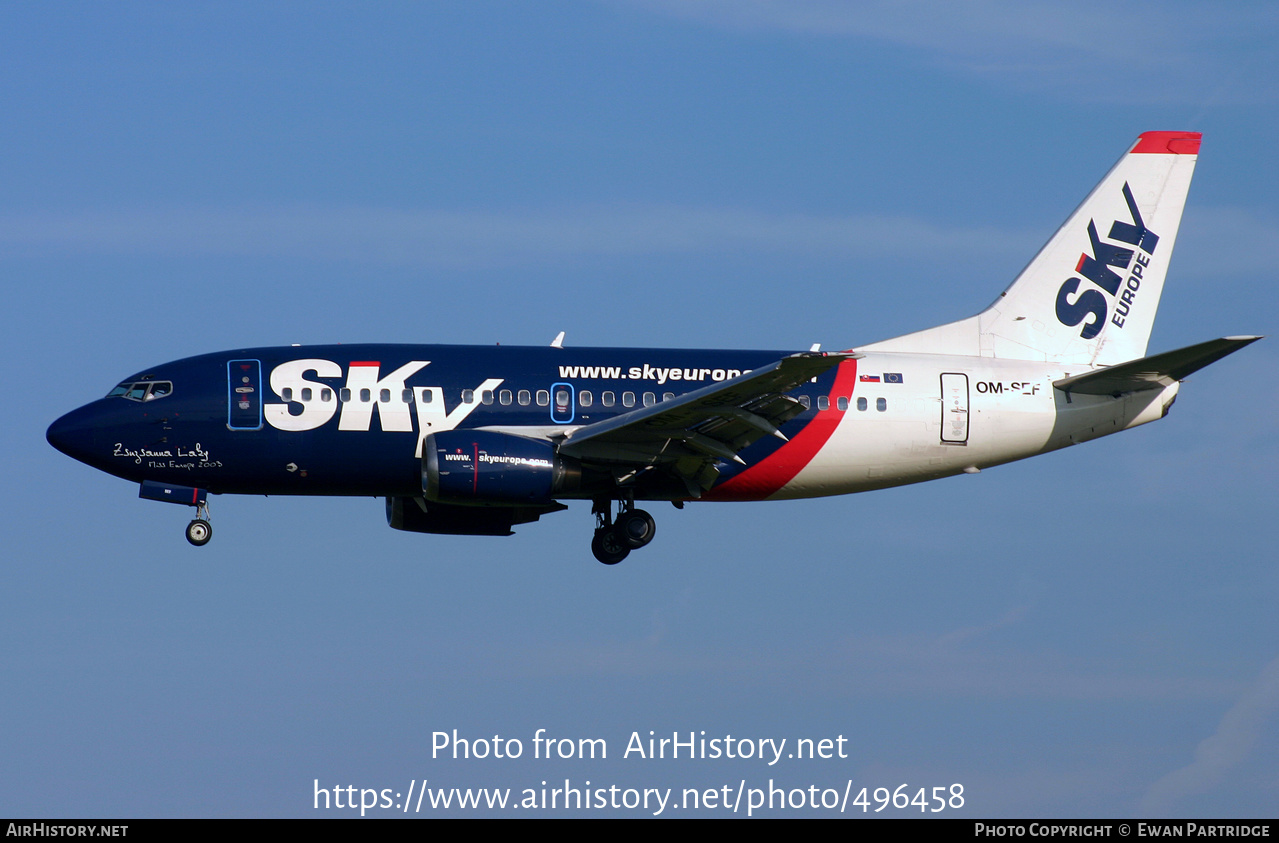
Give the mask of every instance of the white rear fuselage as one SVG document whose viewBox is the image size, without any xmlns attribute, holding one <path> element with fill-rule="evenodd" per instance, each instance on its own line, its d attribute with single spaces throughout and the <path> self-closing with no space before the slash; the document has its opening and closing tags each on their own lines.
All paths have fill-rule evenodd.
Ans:
<svg viewBox="0 0 1279 843">
<path fill-rule="evenodd" d="M 813 460 L 773 496 L 773 500 L 851 493 L 922 481 L 980 469 L 1044 453 L 1161 418 L 1176 397 L 1179 384 L 1112 397 L 1081 394 L 1068 395 L 1053 387 L 1054 381 L 1086 371 L 1088 367 L 975 357 L 919 354 L 871 353 L 855 361 L 859 374 L 845 411 L 833 403 L 829 411 L 841 415 L 832 435 Z M 885 372 L 897 377 L 886 383 Z"/>
</svg>

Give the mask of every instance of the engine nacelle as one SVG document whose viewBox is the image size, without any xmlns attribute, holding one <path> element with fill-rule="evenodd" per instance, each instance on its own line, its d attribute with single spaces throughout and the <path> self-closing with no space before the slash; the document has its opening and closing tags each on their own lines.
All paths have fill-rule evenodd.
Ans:
<svg viewBox="0 0 1279 843">
<path fill-rule="evenodd" d="M 575 491 L 580 485 L 581 469 L 578 461 L 558 455 L 554 445 L 548 442 L 494 431 L 470 430 L 453 430 L 428 435 L 424 440 L 422 476 L 423 491 L 427 500 L 442 503 L 469 505 L 544 505 L 552 503 L 557 495 Z"/>
<path fill-rule="evenodd" d="M 466 535 L 490 535 L 501 536 L 512 535 L 512 524 L 538 520 L 538 513 L 527 514 L 514 507 L 493 507 L 455 506 L 427 502 L 420 498 L 388 497 L 386 503 L 387 522 L 393 529 L 423 533 Z"/>
</svg>

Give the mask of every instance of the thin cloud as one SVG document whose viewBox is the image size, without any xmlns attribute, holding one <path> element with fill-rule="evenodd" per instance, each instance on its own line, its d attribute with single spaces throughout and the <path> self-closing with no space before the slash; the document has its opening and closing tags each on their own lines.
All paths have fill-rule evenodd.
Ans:
<svg viewBox="0 0 1279 843">
<path fill-rule="evenodd" d="M 1267 724 L 1279 711 L 1279 657 L 1266 665 L 1257 681 L 1223 717 L 1214 734 L 1199 744 L 1192 763 L 1165 776 L 1151 786 L 1140 804 L 1140 814 L 1152 816 L 1169 816 L 1183 798 L 1211 791 L 1221 783 L 1231 770 L 1243 762 L 1255 748 Z"/>
<path fill-rule="evenodd" d="M 748 209 L 650 205 L 617 205 L 573 208 L 484 211 L 303 206 L 260 209 L 126 209 L 118 211 L 0 214 L 0 243 L 11 254 L 71 253 L 251 256 L 449 268 L 552 264 L 593 257 L 689 254 L 785 254 L 842 257 L 910 252 L 916 260 L 952 261 L 966 257 L 988 260 L 993 256 L 1019 259 L 1045 236 L 1042 231 L 1014 231 L 988 226 L 953 226 L 913 216 L 779 214 Z M 1194 223 L 1183 227 L 1177 249 L 1176 272 L 1189 276 L 1258 275 L 1279 263 L 1279 221 L 1245 208 L 1219 207 L 1194 210 Z M 932 247 L 923 254 L 916 248 L 923 241 Z"/>
<path fill-rule="evenodd" d="M 930 242 L 936 255 L 990 255 L 990 243 L 1017 243 L 1005 232 L 980 227 L 950 227 L 915 218 L 860 215 L 841 217 L 766 213 L 749 210 L 653 206 L 495 212 L 358 208 L 299 208 L 256 210 L 215 210 L 183 209 L 90 213 L 11 215 L 0 217 L 0 244 L 22 252 L 143 253 L 282 257 L 447 267 L 482 267 L 563 262 L 586 257 L 708 253 L 852 255 L 914 250 L 919 242 Z"/>
<path fill-rule="evenodd" d="M 1109 38 L 1098 38 L 1097 20 L 1143 29 L 1147 35 L 1169 35 L 1161 21 L 1168 16 L 1144 14 L 1138 7 L 1117 11 L 1101 3 L 1008 2 L 1004 0 L 960 3 L 939 3 L 926 0 L 897 0 L 851 4 L 826 0 L 705 0 L 691 3 L 678 0 L 637 0 L 632 4 L 676 16 L 742 30 L 780 30 L 830 37 L 865 37 L 905 45 L 976 56 L 987 52 L 994 43 L 1020 43 L 1018 50 L 1024 54 L 1045 46 L 1086 54 L 1107 55 L 1113 48 Z"/>
<path fill-rule="evenodd" d="M 1215 678 L 1134 674 L 1123 667 L 1075 662 L 1055 652 L 1024 651 L 983 640 L 994 631 L 1021 623 L 1028 610 L 1019 608 L 987 624 L 932 636 L 918 635 L 854 636 L 820 645 L 806 644 L 803 654 L 777 649 L 752 649 L 749 654 L 729 655 L 681 645 L 664 622 L 661 634 L 607 642 L 531 642 L 524 650 L 472 652 L 471 661 L 488 664 L 501 674 L 509 671 L 528 676 L 557 677 L 601 674 L 647 678 L 697 676 L 706 681 L 727 681 L 753 686 L 806 687 L 834 698 L 930 698 L 1020 700 L 1074 700 L 1090 702 L 1223 699 L 1238 693 L 1238 685 Z"/>
<path fill-rule="evenodd" d="M 1255 83 L 1269 77 L 1274 61 L 1270 45 L 1279 25 L 1279 14 L 1270 3 L 1219 8 L 1193 4 L 1074 2 L 983 0 L 961 3 L 941 3 L 917 0 L 849 4 L 832 0 L 631 0 L 630 4 L 657 13 L 733 31 L 752 32 L 784 32 L 817 37 L 869 40 L 919 51 L 944 68 L 1021 88 L 1054 89 L 1081 101 L 1204 102 L 1273 100 L 1272 86 Z"/>
<path fill-rule="evenodd" d="M 1178 272 L 1210 278 L 1226 275 L 1270 275 L 1279 263 L 1279 220 L 1269 214 L 1239 207 L 1194 208 L 1192 220 L 1185 221 L 1179 233 L 1175 261 Z"/>
</svg>

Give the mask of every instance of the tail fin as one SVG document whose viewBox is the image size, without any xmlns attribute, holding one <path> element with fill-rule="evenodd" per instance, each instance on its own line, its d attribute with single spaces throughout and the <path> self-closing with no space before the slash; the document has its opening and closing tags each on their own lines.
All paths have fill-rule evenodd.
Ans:
<svg viewBox="0 0 1279 843">
<path fill-rule="evenodd" d="M 866 346 L 862 350 L 959 354 L 1092 365 L 1111 365 L 1144 357 L 1200 145 L 1200 132 L 1149 132 L 1144 132 L 1002 295 L 986 311 L 968 319 Z"/>
</svg>

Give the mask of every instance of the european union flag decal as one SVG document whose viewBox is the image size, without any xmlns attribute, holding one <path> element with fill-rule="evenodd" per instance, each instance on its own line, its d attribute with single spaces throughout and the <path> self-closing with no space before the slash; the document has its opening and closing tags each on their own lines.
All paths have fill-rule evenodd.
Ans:
<svg viewBox="0 0 1279 843">
<path fill-rule="evenodd" d="M 901 373 L 883 373 L 883 382 L 891 384 L 903 384 L 903 377 Z"/>
</svg>

